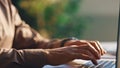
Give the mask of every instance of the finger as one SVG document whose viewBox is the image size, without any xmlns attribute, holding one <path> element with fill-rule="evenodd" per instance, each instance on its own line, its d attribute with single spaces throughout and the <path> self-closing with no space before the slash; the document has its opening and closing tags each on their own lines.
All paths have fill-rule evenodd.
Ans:
<svg viewBox="0 0 120 68">
<path fill-rule="evenodd" d="M 94 65 L 98 65 L 98 62 L 95 60 L 93 59 L 91 60 Z"/>
<path fill-rule="evenodd" d="M 93 54 L 89 52 L 88 52 L 90 56 L 89 57 L 89 58 L 95 66 L 96 65 L 98 64 L 98 63 L 96 59 L 95 58 L 94 54 Z"/>
<path fill-rule="evenodd" d="M 101 50 L 101 55 L 105 54 L 106 52 L 101 45 L 99 41 L 96 41 L 96 42 L 99 46 L 99 47 Z"/>
<path fill-rule="evenodd" d="M 95 47 L 97 48 L 93 47 L 97 45 L 98 44 L 94 44 L 94 46 L 89 43 L 88 41 L 83 41 L 85 40 L 81 41 L 80 39 L 80 41 L 76 41 L 77 44 L 79 42 L 79 45 L 76 46 L 79 46 L 79 49 L 84 48 L 82 49 L 88 50 L 93 54 L 95 55 L 96 59 L 100 59 L 101 54 L 98 52 L 98 48 L 100 47 Z M 81 42 L 83 43 L 80 43 Z M 74 44 L 75 44 L 75 43 L 74 42 Z M 100 49 L 99 50 L 100 52 Z"/>
<path fill-rule="evenodd" d="M 89 43 L 97 50 L 100 55 L 102 54 L 101 50 L 98 44 L 94 41 L 90 41 Z"/>
<path fill-rule="evenodd" d="M 90 50 L 88 51 L 90 52 L 94 55 L 96 59 L 100 59 L 100 55 L 98 51 L 90 44 L 88 42 L 88 46 L 86 46 L 86 50 Z"/>
<path fill-rule="evenodd" d="M 85 50 L 81 50 L 81 53 L 79 55 L 80 60 L 82 58 L 84 60 L 91 60 L 93 64 L 97 65 L 98 64 L 95 58 L 94 54 L 93 54 L 90 52 Z"/>
<path fill-rule="evenodd" d="M 83 48 L 87 50 L 87 49 L 96 56 L 96 59 L 100 59 L 101 53 L 100 54 L 101 50 L 97 48 L 99 48 L 97 44 L 93 43 L 95 44 L 92 43 L 91 45 L 88 41 L 82 41 L 82 44 L 81 42 L 82 45 L 77 45 L 81 48 Z M 93 47 L 93 45 L 94 45 L 94 46 Z"/>
</svg>

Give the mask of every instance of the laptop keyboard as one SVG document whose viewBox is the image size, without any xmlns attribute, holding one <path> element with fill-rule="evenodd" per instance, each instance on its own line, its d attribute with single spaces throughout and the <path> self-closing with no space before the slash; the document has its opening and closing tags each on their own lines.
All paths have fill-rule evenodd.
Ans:
<svg viewBox="0 0 120 68">
<path fill-rule="evenodd" d="M 73 66 L 69 65 L 65 65 L 67 64 L 63 65 L 53 66 L 47 65 L 44 67 L 42 68 L 116 68 L 115 60 L 107 59 L 109 60 L 100 60 L 96 61 L 98 62 L 98 65 L 94 65 L 91 61 L 88 61 L 84 63 L 81 61 L 75 61 L 77 62 L 81 62 L 77 64 L 73 64 Z"/>
<path fill-rule="evenodd" d="M 93 62 L 88 62 L 85 64 L 79 67 L 80 68 L 115 68 L 115 61 L 103 60 L 99 60 L 98 63 L 99 64 L 95 66 L 95 65 L 91 63 Z"/>
</svg>

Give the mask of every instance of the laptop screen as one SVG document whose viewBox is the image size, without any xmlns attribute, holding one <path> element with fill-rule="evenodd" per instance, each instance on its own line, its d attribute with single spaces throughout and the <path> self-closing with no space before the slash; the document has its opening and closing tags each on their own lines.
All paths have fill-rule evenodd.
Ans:
<svg viewBox="0 0 120 68">
<path fill-rule="evenodd" d="M 119 17 L 119 20 L 118 20 L 118 36 L 117 36 L 117 61 L 116 61 L 117 62 L 117 68 L 120 68 L 120 17 Z M 119 16 L 120 16 L 120 13 L 119 13 Z M 119 11 L 120 12 L 120 11 Z"/>
</svg>

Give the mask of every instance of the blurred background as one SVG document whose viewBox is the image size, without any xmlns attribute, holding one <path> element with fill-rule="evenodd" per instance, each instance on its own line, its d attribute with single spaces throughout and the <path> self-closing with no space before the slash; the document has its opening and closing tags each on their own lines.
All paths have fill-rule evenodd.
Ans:
<svg viewBox="0 0 120 68">
<path fill-rule="evenodd" d="M 36 30 L 43 36 L 47 38 L 59 38 L 72 37 L 76 37 L 80 39 L 94 40 L 105 41 L 116 41 L 117 39 L 118 20 L 119 4 L 119 0 L 12 0 L 14 4 L 17 8 L 18 9 L 22 19 L 26 21 L 26 23 L 27 23 Z"/>
</svg>

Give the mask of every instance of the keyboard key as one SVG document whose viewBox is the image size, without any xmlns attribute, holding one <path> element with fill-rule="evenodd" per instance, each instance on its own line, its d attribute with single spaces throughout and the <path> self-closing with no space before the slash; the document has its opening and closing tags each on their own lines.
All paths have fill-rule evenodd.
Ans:
<svg viewBox="0 0 120 68">
<path fill-rule="evenodd" d="M 98 65 L 95 66 L 92 62 L 87 62 L 86 65 L 85 63 L 83 67 L 86 68 L 115 68 L 115 61 L 103 60 L 98 60 Z M 82 68 L 81 66 L 80 68 Z"/>
</svg>

